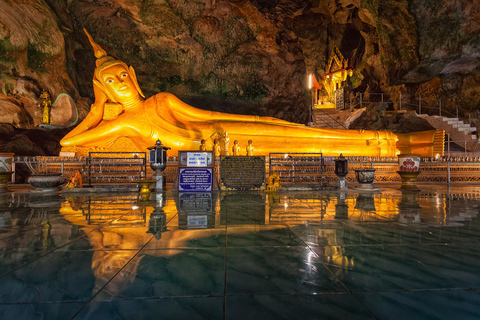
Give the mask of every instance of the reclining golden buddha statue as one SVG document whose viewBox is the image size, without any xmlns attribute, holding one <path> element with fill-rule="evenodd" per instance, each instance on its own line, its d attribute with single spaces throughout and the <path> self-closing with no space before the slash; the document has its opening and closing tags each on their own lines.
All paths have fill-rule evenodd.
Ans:
<svg viewBox="0 0 480 320">
<path fill-rule="evenodd" d="M 230 114 L 199 109 L 188 105 L 169 93 L 160 93 L 146 100 L 140 88 L 133 68 L 111 57 L 97 44 L 85 30 L 95 53 L 97 60 L 93 79 L 95 100 L 86 118 L 61 140 L 62 151 L 73 151 L 80 155 L 84 155 L 89 151 L 145 151 L 159 139 L 165 146 L 170 147 L 169 156 L 176 156 L 179 150 L 199 150 L 202 139 L 206 141 L 209 150 L 213 149 L 213 141 L 223 141 L 223 151 L 228 154 L 228 140 L 237 140 L 243 149 L 251 139 L 255 145 L 255 155 L 267 155 L 272 152 L 289 153 L 295 152 L 306 153 L 321 153 L 336 156 L 341 153 L 348 156 L 394 156 L 399 153 L 419 153 L 423 156 L 433 156 L 439 151 L 443 156 L 443 147 L 434 151 L 434 145 L 438 146 L 443 143 L 444 135 L 436 130 L 426 131 L 409 134 L 394 134 L 388 131 L 357 130 L 314 128 L 270 117 Z"/>
</svg>

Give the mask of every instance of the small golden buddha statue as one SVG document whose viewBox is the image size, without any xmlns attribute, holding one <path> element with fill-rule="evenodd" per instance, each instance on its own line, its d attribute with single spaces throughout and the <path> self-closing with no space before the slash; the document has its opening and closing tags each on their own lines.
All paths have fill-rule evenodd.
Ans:
<svg viewBox="0 0 480 320">
<path fill-rule="evenodd" d="M 233 156 L 239 156 L 240 154 L 240 148 L 238 140 L 236 140 L 235 139 L 234 144 L 232 148 L 232 152 Z"/>
<path fill-rule="evenodd" d="M 252 140 L 248 140 L 248 144 L 246 148 L 246 152 L 247 156 L 253 156 L 253 151 L 254 149 Z"/>
<path fill-rule="evenodd" d="M 229 155 L 229 145 L 230 139 L 227 132 L 226 132 L 222 135 L 222 139 L 224 147 L 224 155 Z"/>
<path fill-rule="evenodd" d="M 169 155 L 178 156 L 178 150 L 199 150 L 202 139 L 209 139 L 213 135 L 221 138 L 224 153 L 229 154 L 228 143 L 230 138 L 246 145 L 249 140 L 256 139 L 255 154 L 262 155 L 277 152 L 323 153 L 325 155 L 335 155 L 342 153 L 346 156 L 368 155 L 373 156 L 394 156 L 399 153 L 418 153 L 424 156 L 432 156 L 434 145 L 443 145 L 436 140 L 440 135 L 435 136 L 436 130 L 399 135 L 388 131 L 326 129 L 328 128 L 314 128 L 269 117 L 231 114 L 199 109 L 186 104 L 170 93 L 161 93 L 146 99 L 138 84 L 134 69 L 108 55 L 87 33 L 97 59 L 93 82 L 95 99 L 87 116 L 80 124 L 63 138 L 60 143 L 64 147 L 63 151 L 74 151 L 80 153 L 90 150 L 125 151 L 125 147 L 119 149 L 118 145 L 128 140 L 129 146 L 128 151 L 144 151 L 160 138 L 165 145 L 171 148 Z M 111 110 L 112 103 L 119 110 L 118 115 L 105 118 L 104 114 L 108 105 Z"/>
<path fill-rule="evenodd" d="M 206 140 L 204 139 L 201 140 L 200 151 L 207 151 L 207 149 Z"/>
<path fill-rule="evenodd" d="M 214 139 L 214 142 L 213 149 L 215 157 L 219 157 L 221 154 L 221 149 L 218 139 Z"/>
<path fill-rule="evenodd" d="M 41 95 L 39 96 L 44 100 L 41 102 L 41 106 L 43 110 L 43 118 L 42 120 L 43 124 L 50 124 L 51 122 L 51 108 L 52 104 L 51 100 L 50 95 L 47 91 L 42 91 Z"/>
</svg>

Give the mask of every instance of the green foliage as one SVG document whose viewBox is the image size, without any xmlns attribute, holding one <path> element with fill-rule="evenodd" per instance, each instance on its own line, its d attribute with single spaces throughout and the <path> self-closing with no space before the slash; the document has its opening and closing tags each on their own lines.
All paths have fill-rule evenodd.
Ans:
<svg viewBox="0 0 480 320">
<path fill-rule="evenodd" d="M 353 89 L 354 89 L 360 86 L 362 81 L 364 78 L 364 77 L 361 72 L 362 68 L 361 69 L 360 66 L 356 69 L 355 69 L 351 77 L 350 76 L 350 81 L 352 84 Z"/>
<path fill-rule="evenodd" d="M 10 63 L 15 62 L 15 58 L 13 54 L 13 53 L 22 48 L 12 45 L 9 39 L 10 38 L 6 38 L 2 40 L 0 40 L 0 62 L 8 62 Z"/>
<path fill-rule="evenodd" d="M 167 4 L 164 5 L 156 4 L 151 0 L 144 0 L 140 9 L 139 15 L 145 25 L 152 27 L 156 31 L 158 36 L 170 36 L 174 37 L 188 30 L 188 29 L 180 14 Z"/>
<path fill-rule="evenodd" d="M 248 81 L 246 86 L 243 91 L 243 96 L 242 94 L 241 98 L 253 101 L 266 97 L 268 93 L 268 88 L 264 85 L 260 79 L 259 79 L 257 74 L 252 74 L 249 81 Z"/>
<path fill-rule="evenodd" d="M 175 13 L 185 21 L 192 23 L 200 17 L 205 9 L 205 3 L 201 1 L 195 0 L 179 0 L 175 5 L 168 0 L 165 0 Z"/>
<path fill-rule="evenodd" d="M 467 44 L 467 45 L 472 47 L 475 48 L 479 46 L 480 44 L 480 33 L 470 39 Z"/>
<path fill-rule="evenodd" d="M 45 61 L 46 59 L 49 55 L 44 53 L 39 50 L 34 46 L 30 44 L 29 44 L 27 48 L 27 66 L 33 70 L 34 70 L 39 73 L 45 73 L 48 71 L 45 65 Z"/>
</svg>

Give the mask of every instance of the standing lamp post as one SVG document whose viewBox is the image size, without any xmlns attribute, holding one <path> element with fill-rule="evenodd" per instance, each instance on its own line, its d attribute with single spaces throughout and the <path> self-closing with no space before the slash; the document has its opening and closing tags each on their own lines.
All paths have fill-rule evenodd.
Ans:
<svg viewBox="0 0 480 320">
<path fill-rule="evenodd" d="M 166 191 L 166 180 L 163 172 L 167 165 L 167 151 L 171 148 L 163 146 L 160 140 L 157 140 L 155 146 L 149 147 L 148 146 L 148 150 L 150 150 L 149 157 L 150 167 L 156 172 L 152 175 L 152 179 L 156 181 L 155 182 L 154 191 Z"/>
<path fill-rule="evenodd" d="M 334 160 L 335 164 L 335 173 L 338 177 L 337 182 L 337 188 L 341 190 L 343 190 L 347 189 L 347 182 L 346 178 L 345 178 L 348 173 L 348 160 L 342 155 L 344 154 L 340 154 L 340 156 Z"/>
</svg>

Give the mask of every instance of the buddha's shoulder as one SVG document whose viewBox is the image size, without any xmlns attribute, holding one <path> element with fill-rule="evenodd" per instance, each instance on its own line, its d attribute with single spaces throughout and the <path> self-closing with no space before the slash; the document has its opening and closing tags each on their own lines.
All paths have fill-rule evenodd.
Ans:
<svg viewBox="0 0 480 320">
<path fill-rule="evenodd" d="M 173 94 L 165 92 L 162 92 L 148 98 L 145 102 L 147 109 L 158 109 L 171 108 L 172 102 L 179 100 Z"/>
<path fill-rule="evenodd" d="M 178 100 L 178 98 L 174 95 L 170 93 L 166 92 L 161 92 L 149 98 L 148 100 L 152 99 L 155 100 L 159 101 L 172 100 Z"/>
</svg>

